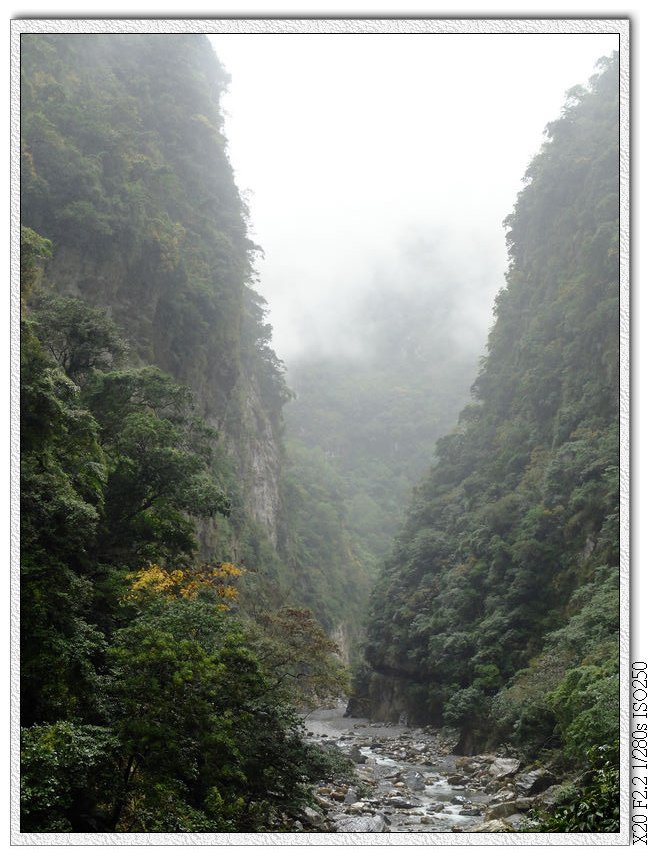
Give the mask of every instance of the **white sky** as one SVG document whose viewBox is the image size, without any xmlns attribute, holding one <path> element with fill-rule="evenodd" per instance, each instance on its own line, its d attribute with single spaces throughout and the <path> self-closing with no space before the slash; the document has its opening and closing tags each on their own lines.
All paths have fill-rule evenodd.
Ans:
<svg viewBox="0 0 650 865">
<path fill-rule="evenodd" d="M 506 264 L 503 221 L 513 207 L 528 162 L 542 144 L 544 126 L 560 114 L 567 88 L 587 81 L 598 58 L 618 48 L 617 36 L 598 34 L 289 34 L 223 34 L 210 37 L 217 53 L 233 80 L 224 103 L 229 151 L 239 185 L 249 202 L 254 240 L 265 250 L 259 290 L 269 303 L 276 350 L 286 360 L 303 350 L 332 347 L 335 352 L 354 341 L 353 303 L 370 288 L 375 272 L 398 270 L 409 238 L 418 237 L 444 250 L 444 268 L 461 275 L 468 338 L 485 342 L 494 296 L 501 287 Z"/>
</svg>

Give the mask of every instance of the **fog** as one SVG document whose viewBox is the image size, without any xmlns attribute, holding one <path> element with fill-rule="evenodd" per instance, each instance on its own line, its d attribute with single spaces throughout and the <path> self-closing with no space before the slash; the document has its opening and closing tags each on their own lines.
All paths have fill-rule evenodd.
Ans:
<svg viewBox="0 0 650 865">
<path fill-rule="evenodd" d="M 408 296 L 411 291 L 448 292 L 447 318 L 460 343 L 472 351 L 484 344 L 491 319 L 494 296 L 503 285 L 507 262 L 503 221 L 513 208 L 528 163 L 543 143 L 545 125 L 560 114 L 567 89 L 587 82 L 597 60 L 618 48 L 618 36 L 597 34 L 409 34 L 270 34 L 253 35 L 225 34 L 210 36 L 217 54 L 232 78 L 223 104 L 230 157 L 239 187 L 249 205 L 252 237 L 265 251 L 258 263 L 260 292 L 268 301 L 276 352 L 289 363 L 303 352 L 356 353 L 363 347 L 363 301 L 380 285 Z"/>
</svg>

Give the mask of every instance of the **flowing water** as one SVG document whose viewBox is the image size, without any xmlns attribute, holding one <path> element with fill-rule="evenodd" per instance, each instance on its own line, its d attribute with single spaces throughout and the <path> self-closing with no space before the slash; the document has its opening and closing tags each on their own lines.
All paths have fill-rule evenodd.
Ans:
<svg viewBox="0 0 650 865">
<path fill-rule="evenodd" d="M 338 747 L 355 761 L 358 778 L 357 785 L 326 785 L 318 789 L 318 800 L 330 820 L 341 826 L 337 831 L 442 832 L 463 831 L 482 822 L 488 796 L 479 786 L 473 786 L 471 780 L 459 775 L 457 765 L 460 758 L 449 753 L 449 743 L 444 743 L 434 731 L 410 728 L 406 726 L 372 723 L 365 719 L 344 717 L 344 704 L 334 709 L 317 710 L 304 719 L 308 736 L 329 747 Z M 383 818 L 384 829 L 372 828 L 380 826 Z"/>
</svg>

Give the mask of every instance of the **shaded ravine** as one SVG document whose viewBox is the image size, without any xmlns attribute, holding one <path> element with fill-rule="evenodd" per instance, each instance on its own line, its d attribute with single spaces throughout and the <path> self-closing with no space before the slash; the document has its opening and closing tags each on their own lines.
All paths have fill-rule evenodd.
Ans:
<svg viewBox="0 0 650 865">
<path fill-rule="evenodd" d="M 338 748 L 356 763 L 357 783 L 324 783 L 314 791 L 319 810 L 306 809 L 304 830 L 341 832 L 515 832 L 528 810 L 554 794 L 550 788 L 555 780 L 546 770 L 520 771 L 520 760 L 491 754 L 464 757 L 451 754 L 454 742 L 431 728 L 417 729 L 344 716 L 345 706 L 341 704 L 333 709 L 320 709 L 307 716 L 305 722 L 308 737 L 325 747 Z M 532 796 L 546 790 L 545 796 Z"/>
</svg>

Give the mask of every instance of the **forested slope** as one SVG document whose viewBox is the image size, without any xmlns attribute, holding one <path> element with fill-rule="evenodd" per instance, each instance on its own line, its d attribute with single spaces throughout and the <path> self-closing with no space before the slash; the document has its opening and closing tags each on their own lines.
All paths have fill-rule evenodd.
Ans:
<svg viewBox="0 0 650 865">
<path fill-rule="evenodd" d="M 218 100 L 226 80 L 205 36 L 28 35 L 22 41 L 21 418 L 21 778 L 23 831 L 254 831 L 291 826 L 291 815 L 310 799 L 308 781 L 328 775 L 329 760 L 302 740 L 297 709 L 340 693 L 346 682 L 333 644 L 304 605 L 306 591 L 281 558 L 283 539 L 281 408 L 287 397 L 281 365 L 270 348 L 263 300 L 254 290 L 253 251 L 225 149 Z M 327 594 L 319 616 L 327 618 Z"/>
<path fill-rule="evenodd" d="M 269 346 L 270 330 L 264 321 L 264 300 L 254 291 L 254 248 L 247 236 L 247 213 L 236 187 L 226 153 L 219 99 L 227 79 L 207 39 L 184 36 L 24 36 L 22 43 L 22 223 L 52 241 L 55 254 L 46 268 L 45 287 L 58 293 L 77 296 L 93 306 L 107 307 L 128 341 L 131 362 L 156 365 L 192 389 L 199 413 L 221 434 L 222 445 L 234 464 L 245 511 L 274 541 L 279 524 L 279 429 L 281 408 L 287 397 L 281 366 Z"/>
<path fill-rule="evenodd" d="M 506 221 L 510 261 L 506 285 L 497 298 L 495 322 L 470 403 L 463 411 L 457 428 L 438 442 L 434 466 L 414 494 L 406 526 L 398 538 L 372 596 L 366 655 L 368 667 L 358 682 L 376 716 L 407 714 L 413 721 L 445 723 L 462 728 L 460 748 L 468 752 L 498 741 L 511 741 L 532 759 L 544 748 L 561 747 L 567 759 L 583 761 L 590 746 L 614 745 L 618 736 L 619 437 L 618 68 L 616 59 L 605 62 L 588 87 L 571 90 L 562 116 L 547 127 L 548 140 L 530 165 L 513 213 Z"/>
</svg>

